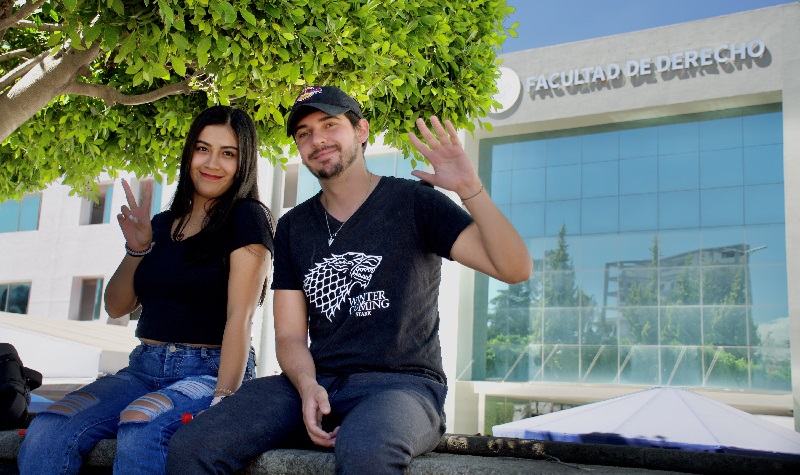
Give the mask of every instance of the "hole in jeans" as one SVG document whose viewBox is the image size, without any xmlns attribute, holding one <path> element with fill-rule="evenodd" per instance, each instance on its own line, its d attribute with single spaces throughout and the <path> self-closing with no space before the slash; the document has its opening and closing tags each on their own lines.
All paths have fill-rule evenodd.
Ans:
<svg viewBox="0 0 800 475">
<path fill-rule="evenodd" d="M 77 413 L 95 405 L 99 402 L 98 398 L 91 394 L 78 391 L 69 394 L 59 401 L 51 405 L 43 412 L 71 416 Z"/>
<path fill-rule="evenodd" d="M 159 415 L 174 407 L 172 401 L 164 395 L 156 393 L 149 393 L 132 402 L 122 413 L 120 417 L 120 422 L 135 422 L 150 421 Z"/>
<path fill-rule="evenodd" d="M 174 390 L 194 400 L 204 397 L 212 396 L 216 383 L 216 378 L 209 376 L 200 376 L 202 377 L 182 380 L 168 387 L 168 389 Z"/>
</svg>

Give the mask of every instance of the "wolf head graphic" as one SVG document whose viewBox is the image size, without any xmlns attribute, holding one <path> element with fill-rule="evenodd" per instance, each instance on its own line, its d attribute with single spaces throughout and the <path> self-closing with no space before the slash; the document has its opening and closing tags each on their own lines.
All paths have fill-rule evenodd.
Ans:
<svg viewBox="0 0 800 475">
<path fill-rule="evenodd" d="M 304 278 L 303 288 L 310 301 L 311 305 L 321 311 L 331 322 L 335 313 L 357 283 L 362 288 L 366 288 L 382 259 L 382 256 L 369 256 L 362 253 L 350 252 L 342 255 L 333 254 L 331 258 L 325 258 L 322 263 L 317 263 Z"/>
</svg>

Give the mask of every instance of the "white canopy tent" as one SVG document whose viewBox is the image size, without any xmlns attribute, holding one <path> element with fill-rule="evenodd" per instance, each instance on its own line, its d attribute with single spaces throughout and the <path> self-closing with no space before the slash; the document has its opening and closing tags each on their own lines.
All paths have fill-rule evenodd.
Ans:
<svg viewBox="0 0 800 475">
<path fill-rule="evenodd" d="M 770 456 L 784 458 L 800 458 L 800 434 L 794 431 L 685 389 L 666 387 L 656 387 L 650 389 L 561 411 L 494 426 L 492 435 L 500 437 L 652 447 L 746 455 Z"/>
</svg>

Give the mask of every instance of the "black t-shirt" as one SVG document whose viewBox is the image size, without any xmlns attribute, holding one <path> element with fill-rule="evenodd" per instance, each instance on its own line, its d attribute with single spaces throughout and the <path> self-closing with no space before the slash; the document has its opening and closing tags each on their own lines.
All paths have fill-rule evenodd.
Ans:
<svg viewBox="0 0 800 475">
<path fill-rule="evenodd" d="M 227 298 L 229 271 L 229 256 L 235 250 L 250 244 L 264 244 L 272 253 L 273 245 L 268 218 L 265 209 L 258 203 L 251 200 L 242 200 L 235 205 L 230 215 L 220 230 L 214 233 L 202 232 L 178 242 L 171 238 L 171 227 L 174 219 L 170 212 L 162 212 L 152 218 L 154 247 L 151 252 L 143 258 L 136 270 L 134 278 L 134 289 L 142 304 L 142 311 L 136 331 L 137 337 L 169 342 L 215 345 L 221 344 L 227 316 Z"/>
<path fill-rule="evenodd" d="M 441 275 L 441 257 L 449 258 L 453 243 L 472 220 L 469 214 L 442 193 L 421 182 L 384 176 L 369 197 L 339 231 L 332 245 L 328 245 L 329 234 L 318 194 L 290 211 L 280 219 L 276 233 L 273 289 L 303 290 L 306 296 L 311 351 L 318 374 L 336 374 L 372 371 L 404 372 L 424 375 L 441 382 L 445 381 L 438 335 L 438 298 Z M 340 223 L 328 216 L 331 231 L 339 230 Z"/>
</svg>

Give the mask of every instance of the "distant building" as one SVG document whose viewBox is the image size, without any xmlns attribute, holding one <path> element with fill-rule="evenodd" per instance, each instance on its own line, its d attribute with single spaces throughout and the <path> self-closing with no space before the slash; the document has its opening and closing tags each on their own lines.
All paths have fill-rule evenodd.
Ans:
<svg viewBox="0 0 800 475">
<path fill-rule="evenodd" d="M 488 434 L 493 424 L 599 400 L 658 385 L 683 386 L 755 414 L 800 415 L 800 347 L 800 293 L 788 290 L 800 288 L 800 254 L 792 244 L 800 240 L 800 30 L 800 6 L 790 4 L 665 27 L 503 55 L 497 100 L 502 105 L 487 120 L 493 127 L 462 138 L 491 196 L 525 238 L 535 262 L 534 276 L 526 283 L 510 286 L 444 261 L 440 305 L 443 356 L 450 387 L 447 403 L 448 432 Z M 95 206 L 71 195 L 57 184 L 18 203 L 0 204 L 0 310 L 67 319 L 105 319 L 98 299 L 122 256 L 123 239 L 113 217 L 124 200 L 117 180 L 101 179 L 102 201 Z M 316 181 L 293 157 L 284 171 L 261 162 L 262 198 L 278 215 L 319 191 Z M 367 166 L 377 174 L 408 177 L 412 165 L 393 149 L 371 144 L 367 150 Z M 264 306 L 264 323 L 256 333 L 261 375 L 278 371 L 273 352 L 270 303 Z M 174 191 L 171 185 L 157 188 L 156 206 L 163 210 Z"/>
</svg>

